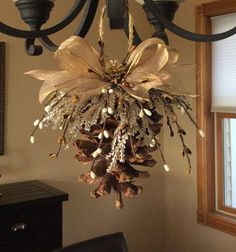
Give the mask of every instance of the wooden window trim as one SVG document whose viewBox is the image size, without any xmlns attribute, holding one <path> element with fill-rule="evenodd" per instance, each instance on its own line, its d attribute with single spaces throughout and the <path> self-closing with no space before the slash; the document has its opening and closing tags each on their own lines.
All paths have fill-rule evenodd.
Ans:
<svg viewBox="0 0 236 252">
<path fill-rule="evenodd" d="M 198 207 L 197 216 L 198 222 L 228 233 L 236 235 L 236 218 L 229 214 L 223 212 L 216 208 L 217 201 L 215 188 L 216 184 L 215 181 L 216 177 L 215 170 L 215 158 L 214 154 L 215 144 L 214 135 L 215 137 L 214 115 L 211 111 L 211 43 L 196 43 L 197 77 L 197 93 L 199 97 L 197 100 L 197 120 L 199 127 L 206 132 L 206 137 L 204 138 L 197 137 L 197 168 L 198 166 L 197 175 Z M 196 33 L 209 34 L 211 33 L 211 18 L 215 16 L 236 12 L 236 0 L 231 0 L 225 1 L 222 0 L 200 5 L 196 7 Z"/>
</svg>

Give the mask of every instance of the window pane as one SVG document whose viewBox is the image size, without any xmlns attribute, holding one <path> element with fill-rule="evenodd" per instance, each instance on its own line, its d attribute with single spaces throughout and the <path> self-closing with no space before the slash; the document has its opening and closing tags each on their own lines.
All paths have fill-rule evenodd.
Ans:
<svg viewBox="0 0 236 252">
<path fill-rule="evenodd" d="M 232 37 L 216 42 L 212 44 L 212 111 L 215 112 L 236 113 L 236 84 L 236 52 L 235 48 L 236 40 L 236 36 L 232 36 Z M 234 27 L 236 18 L 236 13 L 232 13 L 226 15 L 218 16 L 211 19 L 212 23 L 212 33 L 218 33 L 223 32 Z"/>
<path fill-rule="evenodd" d="M 223 144 L 224 150 L 224 169 L 225 201 L 225 205 L 227 206 L 236 208 L 236 119 L 225 118 L 223 121 L 223 138 L 224 146 Z"/>
</svg>

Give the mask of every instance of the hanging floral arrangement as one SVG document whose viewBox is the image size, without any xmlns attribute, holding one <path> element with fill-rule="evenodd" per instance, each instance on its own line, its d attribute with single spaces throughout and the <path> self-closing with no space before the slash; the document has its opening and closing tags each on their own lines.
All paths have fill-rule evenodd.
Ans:
<svg viewBox="0 0 236 252">
<path fill-rule="evenodd" d="M 109 194 L 113 191 L 116 197 L 116 207 L 119 209 L 124 207 L 122 196 L 134 196 L 143 191 L 142 187 L 136 184 L 137 178 L 146 178 L 150 176 L 148 168 L 155 166 L 156 162 L 153 158 L 152 153 L 157 150 L 160 154 L 164 164 L 164 169 L 168 172 L 169 168 L 163 154 L 158 136 L 163 126 L 162 124 L 163 112 L 172 138 L 175 134 L 180 138 L 182 145 L 182 153 L 188 162 L 187 174 L 191 172 L 191 164 L 190 159 L 191 151 L 185 143 L 184 138 L 186 132 L 181 126 L 177 118 L 176 109 L 186 114 L 191 121 L 198 129 L 202 137 L 205 133 L 200 130 L 190 114 L 192 109 L 187 99 L 192 95 L 178 93 L 173 87 L 177 85 L 176 74 L 185 67 L 177 64 L 179 56 L 177 51 L 166 46 L 164 42 L 157 38 L 147 39 L 135 48 L 132 44 L 132 31 L 133 23 L 130 15 L 130 33 L 128 53 L 121 63 L 116 60 L 109 60 L 104 56 L 103 19 L 105 8 L 103 8 L 99 28 L 99 40 L 100 52 L 96 51 L 84 38 L 73 36 L 63 42 L 54 55 L 55 61 L 61 70 L 35 70 L 27 73 L 44 82 L 40 90 L 39 97 L 40 104 L 47 99 L 45 107 L 45 114 L 34 122 L 35 128 L 30 139 L 33 144 L 35 140 L 34 133 L 39 128 L 50 127 L 61 132 L 58 142 L 59 146 L 57 152 L 49 155 L 57 158 L 62 148 L 66 149 L 72 144 L 76 147 L 77 151 L 75 158 L 84 164 L 91 163 L 91 168 L 87 173 L 80 175 L 80 181 L 90 184 L 98 184 L 91 193 L 92 197 L 98 198 L 103 195 Z M 146 167 L 147 171 L 142 171 L 135 168 L 137 165 Z"/>
</svg>

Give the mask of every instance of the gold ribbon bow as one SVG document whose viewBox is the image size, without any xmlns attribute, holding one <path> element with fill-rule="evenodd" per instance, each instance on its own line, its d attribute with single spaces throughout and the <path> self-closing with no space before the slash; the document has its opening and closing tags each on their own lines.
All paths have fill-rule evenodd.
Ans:
<svg viewBox="0 0 236 252">
<path fill-rule="evenodd" d="M 146 40 L 136 47 L 132 52 L 128 54 L 126 62 L 113 71 L 110 71 L 115 61 L 109 61 L 105 64 L 102 63 L 99 53 L 83 38 L 76 36 L 72 36 L 61 44 L 59 48 L 55 53 L 54 58 L 61 70 L 34 70 L 26 73 L 40 80 L 44 81 L 39 93 L 39 98 L 40 104 L 52 92 L 62 90 L 67 93 L 72 91 L 77 93 L 81 100 L 88 98 L 101 93 L 101 89 L 108 88 L 115 83 L 121 87 L 133 97 L 141 101 L 149 101 L 149 96 L 148 91 L 152 88 L 157 88 L 169 84 L 174 83 L 176 79 L 172 83 L 172 79 L 180 65 L 177 64 L 179 56 L 177 51 L 166 46 L 163 41 L 157 38 L 151 38 Z M 116 80 L 114 83 L 114 77 Z"/>
</svg>

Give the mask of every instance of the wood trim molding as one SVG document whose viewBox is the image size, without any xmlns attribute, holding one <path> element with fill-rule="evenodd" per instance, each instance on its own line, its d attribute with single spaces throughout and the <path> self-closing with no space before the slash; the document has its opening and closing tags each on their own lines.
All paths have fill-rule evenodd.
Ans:
<svg viewBox="0 0 236 252">
<path fill-rule="evenodd" d="M 196 43 L 196 54 L 197 74 L 196 78 L 197 80 L 197 94 L 199 98 L 197 100 L 197 121 L 200 128 L 206 132 L 206 138 L 197 137 L 197 180 L 198 202 L 197 219 L 199 223 L 236 235 L 236 218 L 229 214 L 221 212 L 216 206 L 217 201 L 215 189 L 216 187 L 215 156 L 214 151 L 215 147 L 214 138 L 215 133 L 214 130 L 214 113 L 211 112 L 211 43 Z M 236 0 L 225 1 L 221 0 L 196 6 L 196 33 L 209 34 L 211 33 L 211 17 L 236 12 Z"/>
<path fill-rule="evenodd" d="M 4 114 L 5 108 L 4 110 L 5 104 L 4 100 L 5 96 L 5 43 L 1 42 L 0 43 L 0 155 L 3 155 L 4 153 Z"/>
<path fill-rule="evenodd" d="M 234 0 L 218 0 L 220 1 L 209 2 L 211 3 L 202 4 L 200 5 L 203 11 L 204 15 L 205 16 L 212 17 L 216 16 L 223 15 L 235 12 L 236 6 L 236 1 Z"/>
<path fill-rule="evenodd" d="M 197 164 L 198 170 L 197 174 L 198 178 L 198 218 L 199 222 L 205 223 L 206 219 L 206 213 L 211 209 L 210 200 L 207 196 L 211 193 L 207 193 L 215 187 L 208 184 L 208 178 L 214 164 L 211 164 L 212 158 L 208 156 L 207 148 L 208 144 L 211 140 L 212 132 L 213 128 L 212 128 L 210 123 L 207 123 L 213 121 L 212 115 L 209 113 L 210 109 L 211 101 L 211 85 L 207 84 L 211 82 L 211 76 L 210 71 L 211 67 L 209 64 L 211 61 L 211 47 L 210 43 L 197 43 L 196 51 L 197 61 L 197 96 L 198 94 L 197 103 L 197 121 L 200 128 L 206 132 L 206 138 L 201 138 L 197 135 Z M 204 11 L 203 6 L 199 6 L 196 10 L 197 17 L 196 22 L 196 32 L 207 34 L 211 33 L 211 29 L 210 18 L 204 15 L 203 16 Z M 205 167 L 212 168 L 207 170 Z"/>
</svg>

